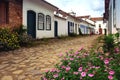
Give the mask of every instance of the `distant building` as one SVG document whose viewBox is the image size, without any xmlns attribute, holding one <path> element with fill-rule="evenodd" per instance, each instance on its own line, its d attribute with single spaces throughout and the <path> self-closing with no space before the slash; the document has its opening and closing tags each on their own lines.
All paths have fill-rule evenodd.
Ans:
<svg viewBox="0 0 120 80">
<path fill-rule="evenodd" d="M 95 22 L 95 33 L 98 34 L 99 34 L 99 27 L 103 28 L 102 29 L 102 34 L 105 34 L 107 28 L 106 27 L 106 23 L 103 22 L 103 17 L 94 17 L 90 18 L 90 19 Z"/>
<path fill-rule="evenodd" d="M 81 19 L 80 28 L 82 33 L 85 34 L 95 34 L 95 22 L 91 20 L 90 19 L 90 15 L 87 15 L 83 16 L 79 16 L 77 17 Z"/>
</svg>

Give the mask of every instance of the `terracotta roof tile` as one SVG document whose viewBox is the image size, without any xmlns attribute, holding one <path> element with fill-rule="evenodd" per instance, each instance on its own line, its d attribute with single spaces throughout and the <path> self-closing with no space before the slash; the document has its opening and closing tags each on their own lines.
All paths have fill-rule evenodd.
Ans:
<svg viewBox="0 0 120 80">
<path fill-rule="evenodd" d="M 90 20 L 95 21 L 99 21 L 103 20 L 103 17 L 92 17 L 94 18 L 90 18 Z"/>
</svg>

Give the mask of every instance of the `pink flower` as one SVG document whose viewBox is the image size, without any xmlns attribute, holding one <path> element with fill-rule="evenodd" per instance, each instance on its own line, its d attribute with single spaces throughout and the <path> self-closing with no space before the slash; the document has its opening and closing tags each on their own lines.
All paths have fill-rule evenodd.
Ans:
<svg viewBox="0 0 120 80">
<path fill-rule="evenodd" d="M 70 67 L 66 67 L 66 72 L 68 72 L 71 68 Z"/>
<path fill-rule="evenodd" d="M 78 72 L 74 72 L 73 74 L 78 75 Z"/>
<path fill-rule="evenodd" d="M 68 65 L 72 64 L 70 63 L 69 61 Z"/>
<path fill-rule="evenodd" d="M 85 72 L 88 72 L 88 69 L 85 69 Z"/>
<path fill-rule="evenodd" d="M 77 56 L 77 58 L 80 58 L 82 56 Z"/>
<path fill-rule="evenodd" d="M 43 77 L 43 80 L 47 80 L 47 78 Z"/>
<path fill-rule="evenodd" d="M 58 74 L 54 74 L 53 77 L 56 78 L 58 77 Z"/>
<path fill-rule="evenodd" d="M 106 65 L 109 64 L 109 60 L 107 59 L 105 59 L 104 62 Z"/>
<path fill-rule="evenodd" d="M 78 55 L 79 53 L 77 50 L 75 54 Z"/>
<path fill-rule="evenodd" d="M 82 72 L 81 75 L 83 77 L 87 76 L 86 75 L 86 72 Z"/>
<path fill-rule="evenodd" d="M 89 77 L 93 77 L 95 75 L 93 74 L 88 74 Z"/>
<path fill-rule="evenodd" d="M 53 68 L 53 69 L 50 70 L 50 72 L 55 72 L 57 70 Z"/>
<path fill-rule="evenodd" d="M 118 53 L 120 51 L 119 48 L 115 48 L 115 52 Z"/>
<path fill-rule="evenodd" d="M 75 60 L 73 59 L 75 58 L 70 58 L 71 61 Z"/>
<path fill-rule="evenodd" d="M 44 71 L 46 72 L 50 71 L 48 70 Z"/>
<path fill-rule="evenodd" d="M 80 47 L 79 50 L 83 50 L 83 47 Z"/>
<path fill-rule="evenodd" d="M 110 75 L 114 75 L 115 73 L 112 69 L 109 73 Z"/>
<path fill-rule="evenodd" d="M 99 57 L 102 61 L 104 59 L 103 56 L 99 56 Z"/>
<path fill-rule="evenodd" d="M 58 74 L 60 71 L 61 70 L 57 70 Z"/>
<path fill-rule="evenodd" d="M 82 72 L 82 67 L 79 67 L 78 71 L 81 72 Z"/>
<path fill-rule="evenodd" d="M 92 68 L 95 68 L 95 66 L 92 66 Z"/>
<path fill-rule="evenodd" d="M 69 60 L 66 58 L 64 58 L 64 60 Z"/>
<path fill-rule="evenodd" d="M 109 75 L 108 78 L 109 80 L 113 80 L 113 76 L 111 75 Z"/>
<path fill-rule="evenodd" d="M 88 56 L 90 54 L 84 53 L 84 56 Z"/>
<path fill-rule="evenodd" d="M 62 70 L 63 69 L 67 68 L 65 66 L 61 66 Z"/>
<path fill-rule="evenodd" d="M 63 78 L 60 80 L 64 80 L 64 76 Z"/>
<path fill-rule="evenodd" d="M 64 55 L 61 53 L 60 52 L 59 57 L 62 57 Z"/>
</svg>

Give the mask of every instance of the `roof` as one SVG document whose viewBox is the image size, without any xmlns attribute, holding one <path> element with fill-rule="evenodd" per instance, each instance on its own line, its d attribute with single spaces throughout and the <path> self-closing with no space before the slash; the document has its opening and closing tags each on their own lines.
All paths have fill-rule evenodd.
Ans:
<svg viewBox="0 0 120 80">
<path fill-rule="evenodd" d="M 103 19 L 103 17 L 92 17 L 94 18 L 90 18 L 90 20 L 95 21 L 102 21 Z"/>
<path fill-rule="evenodd" d="M 72 15 L 62 10 L 58 10 L 60 11 L 58 12 L 64 16 L 69 16 L 75 19 L 75 20 L 79 20 L 80 22 L 80 19 L 75 16 Z"/>
<path fill-rule="evenodd" d="M 50 3 L 45 0 L 40 0 L 42 1 L 53 7 L 58 9 L 59 8 L 54 5 Z"/>
<path fill-rule="evenodd" d="M 45 0 L 27 0 L 30 1 L 37 1 L 35 2 L 44 7 L 45 7 L 50 10 L 56 11 L 58 8 L 59 10 L 59 8 L 53 5 Z"/>
<path fill-rule="evenodd" d="M 58 16 L 59 15 L 53 15 L 56 17 L 61 19 L 66 20 L 66 18 Z"/>
<path fill-rule="evenodd" d="M 87 15 L 83 16 L 77 16 L 77 18 L 89 18 L 90 16 L 91 15 Z"/>
</svg>

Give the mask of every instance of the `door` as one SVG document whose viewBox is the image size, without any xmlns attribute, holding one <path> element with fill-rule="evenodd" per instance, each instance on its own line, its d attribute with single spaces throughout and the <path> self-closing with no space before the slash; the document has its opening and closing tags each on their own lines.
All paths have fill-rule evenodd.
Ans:
<svg viewBox="0 0 120 80">
<path fill-rule="evenodd" d="M 27 34 L 30 35 L 34 38 L 36 38 L 36 13 L 35 12 L 30 10 L 31 11 L 27 11 Z"/>
<path fill-rule="evenodd" d="M 68 20 L 68 35 L 70 35 L 70 22 Z"/>
<path fill-rule="evenodd" d="M 77 24 L 75 24 L 75 32 L 77 35 Z"/>
<path fill-rule="evenodd" d="M 54 33 L 55 37 L 58 37 L 58 22 L 56 20 L 54 23 Z"/>
</svg>

